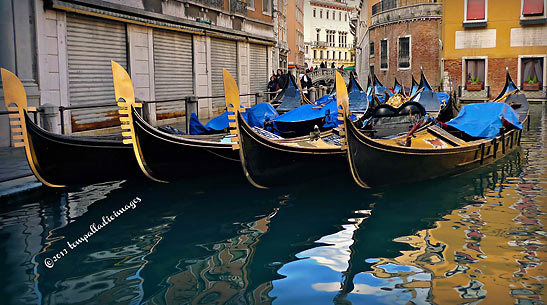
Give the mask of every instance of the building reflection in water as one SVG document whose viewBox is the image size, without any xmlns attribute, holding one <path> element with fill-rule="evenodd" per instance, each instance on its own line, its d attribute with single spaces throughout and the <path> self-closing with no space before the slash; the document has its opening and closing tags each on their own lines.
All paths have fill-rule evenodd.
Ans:
<svg viewBox="0 0 547 305">
<path fill-rule="evenodd" d="M 546 259 L 544 245 L 546 238 L 541 221 L 546 219 L 540 205 L 545 202 L 545 196 L 538 193 L 545 188 L 537 185 L 538 180 L 531 178 L 528 173 L 513 178 L 510 168 L 513 164 L 508 165 L 497 174 L 503 179 L 486 181 L 490 188 L 485 189 L 483 196 L 473 196 L 469 199 L 470 203 L 443 216 L 441 220 L 435 222 L 434 228 L 419 231 L 413 235 L 396 238 L 395 241 L 410 245 L 414 250 L 402 251 L 401 255 L 392 259 L 378 258 L 368 273 L 379 279 L 387 279 L 400 282 L 393 287 L 412 294 L 410 301 L 415 303 L 432 302 L 439 304 L 453 304 L 458 303 L 475 304 L 488 297 L 488 302 L 498 304 L 542 304 L 541 297 L 544 293 L 545 269 L 543 263 Z"/>
</svg>

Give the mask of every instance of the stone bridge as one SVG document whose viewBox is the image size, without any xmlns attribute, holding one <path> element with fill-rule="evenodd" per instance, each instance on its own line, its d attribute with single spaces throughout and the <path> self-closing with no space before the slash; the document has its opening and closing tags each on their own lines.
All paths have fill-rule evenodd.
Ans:
<svg viewBox="0 0 547 305">
<path fill-rule="evenodd" d="M 339 71 L 347 84 L 349 80 L 350 75 L 348 71 L 343 71 L 338 69 L 332 68 L 318 68 L 320 69 L 315 69 L 307 75 L 312 79 L 313 86 L 316 87 L 320 85 L 334 84 L 335 75 L 335 71 Z"/>
</svg>

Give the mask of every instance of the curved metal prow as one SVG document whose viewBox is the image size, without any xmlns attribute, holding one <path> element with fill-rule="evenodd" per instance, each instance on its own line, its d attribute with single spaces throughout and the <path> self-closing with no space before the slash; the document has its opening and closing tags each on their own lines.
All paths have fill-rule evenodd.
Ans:
<svg viewBox="0 0 547 305">
<path fill-rule="evenodd" d="M 349 116 L 349 99 L 346 85 L 340 73 L 336 70 L 336 83 L 335 81 L 336 86 L 337 96 L 336 101 L 337 99 L 338 120 L 342 121 L 342 125 L 339 125 L 340 129 L 340 133 L 339 135 L 343 138 L 339 141 L 342 143 L 341 150 L 347 150 L 347 145 L 346 134 L 347 130 L 346 121 L 346 116 Z"/>
<path fill-rule="evenodd" d="M 245 108 L 241 108 L 240 101 L 239 90 L 235 80 L 228 70 L 223 68 L 223 77 L 225 97 L 225 101 L 228 114 L 229 128 L 230 135 L 232 135 L 231 141 L 232 141 L 232 150 L 239 150 L 240 160 L 245 176 L 250 183 L 257 188 L 266 189 L 267 187 L 261 185 L 254 181 L 247 170 L 245 156 L 243 149 L 241 146 L 241 134 L 238 121 L 238 113 L 245 112 Z"/>
<path fill-rule="evenodd" d="M 1 74 L 4 96 L 5 105 L 8 111 L 16 111 L 19 113 L 9 114 L 9 120 L 14 147 L 24 147 L 28 163 L 35 176 L 45 185 L 51 187 L 64 187 L 64 185 L 56 185 L 45 180 L 40 174 L 38 170 L 38 162 L 35 160 L 33 150 L 30 145 L 26 125 L 26 119 L 25 112 L 30 111 L 36 111 L 36 107 L 28 107 L 26 93 L 23 85 L 17 76 L 8 70 L 1 68 Z M 17 106 L 12 106 L 13 103 Z"/>
<path fill-rule="evenodd" d="M 149 178 L 158 182 L 167 183 L 167 181 L 161 180 L 153 177 L 152 172 L 146 164 L 144 157 L 141 152 L 140 146 L 135 131 L 132 113 L 132 107 L 138 108 L 142 107 L 142 103 L 136 103 L 135 98 L 133 85 L 130 77 L 125 69 L 119 64 L 112 60 L 111 61 L 114 87 L 115 91 L 115 97 L 119 110 L 122 131 L 123 141 L 124 144 L 131 144 L 133 147 L 134 153 L 142 172 Z"/>
</svg>

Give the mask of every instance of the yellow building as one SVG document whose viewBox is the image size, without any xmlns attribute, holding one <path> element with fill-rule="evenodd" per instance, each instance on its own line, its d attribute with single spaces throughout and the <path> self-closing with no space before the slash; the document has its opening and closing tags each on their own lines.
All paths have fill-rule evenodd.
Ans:
<svg viewBox="0 0 547 305">
<path fill-rule="evenodd" d="M 443 43 L 442 51 L 444 79 L 457 79 L 459 93 L 462 99 L 471 100 L 479 100 L 494 97 L 503 89 L 506 66 L 513 79 L 529 99 L 536 99 L 543 100 L 547 99 L 546 87 L 547 43 L 547 20 L 546 16 L 547 0 L 444 0 L 443 5 L 442 39 Z"/>
</svg>

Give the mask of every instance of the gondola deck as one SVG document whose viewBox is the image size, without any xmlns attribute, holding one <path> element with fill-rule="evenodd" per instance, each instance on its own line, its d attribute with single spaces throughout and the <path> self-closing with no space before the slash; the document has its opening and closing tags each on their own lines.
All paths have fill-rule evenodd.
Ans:
<svg viewBox="0 0 547 305">
<path fill-rule="evenodd" d="M 436 126 L 429 126 L 418 131 L 413 135 L 407 135 L 389 139 L 374 139 L 362 133 L 349 118 L 346 104 L 342 103 L 339 107 L 339 112 L 344 121 L 342 128 L 346 132 L 347 155 L 352 175 L 358 185 L 365 188 L 396 184 L 402 184 L 416 182 L 465 172 L 491 163 L 515 150 L 519 147 L 522 129 L 511 129 L 490 139 L 481 139 L 465 141 Z M 524 103 L 517 106 L 520 123 L 526 120 L 528 108 L 525 98 Z M 501 95 L 497 102 L 503 101 L 516 91 L 507 93 L 508 84 L 514 84 L 507 73 L 506 86 L 502 92 L 507 92 Z"/>
</svg>

